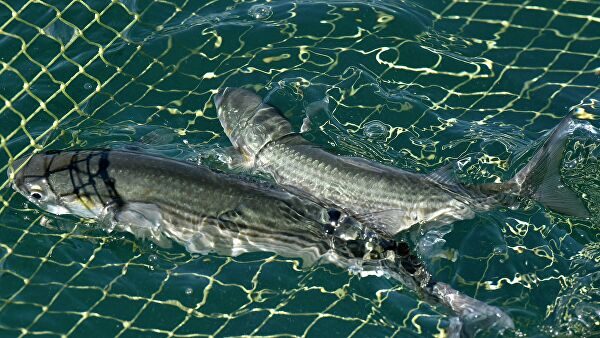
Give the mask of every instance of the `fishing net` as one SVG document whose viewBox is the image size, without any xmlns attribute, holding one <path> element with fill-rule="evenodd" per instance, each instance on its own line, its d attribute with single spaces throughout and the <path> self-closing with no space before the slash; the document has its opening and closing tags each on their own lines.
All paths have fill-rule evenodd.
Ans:
<svg viewBox="0 0 600 338">
<path fill-rule="evenodd" d="M 221 130 L 211 98 L 219 86 L 246 86 L 265 96 L 299 127 L 307 114 L 314 126 L 305 136 L 341 155 L 361 156 L 414 171 L 427 172 L 453 161 L 460 179 L 488 182 L 507 179 L 527 160 L 528 148 L 572 109 L 591 124 L 568 142 L 562 174 L 596 212 L 599 187 L 594 121 L 600 98 L 600 1 L 509 0 L 505 1 L 234 1 L 142 0 L 86 1 L 0 0 L 0 171 L 6 171 L 14 160 L 43 149 L 134 146 L 171 157 L 218 166 L 221 150 L 230 145 Z M 0 336 L 142 336 L 146 337 L 247 336 L 445 336 L 452 322 L 444 309 L 433 307 L 393 281 L 374 277 L 360 278 L 330 265 L 303 271 L 297 261 L 262 252 L 233 257 L 191 255 L 180 248 L 165 250 L 124 234 L 106 234 L 89 221 L 45 215 L 9 188 L 10 179 L 0 179 Z M 501 210 L 458 223 L 444 238 L 432 236 L 431 257 L 424 257 L 435 277 L 476 298 L 505 309 L 515 320 L 520 334 L 593 335 L 600 332 L 600 261 L 596 223 L 574 220 L 547 213 L 532 204 L 520 210 Z"/>
</svg>

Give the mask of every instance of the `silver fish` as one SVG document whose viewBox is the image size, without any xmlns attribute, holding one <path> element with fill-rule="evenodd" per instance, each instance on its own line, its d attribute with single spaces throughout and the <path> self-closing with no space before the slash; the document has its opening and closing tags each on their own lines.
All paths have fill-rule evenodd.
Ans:
<svg viewBox="0 0 600 338">
<path fill-rule="evenodd" d="M 571 117 L 565 118 L 553 131 L 546 142 L 527 165 L 506 183 L 471 186 L 463 185 L 453 180 L 447 167 L 428 175 L 410 172 L 358 158 L 344 157 L 332 154 L 312 144 L 293 131 L 291 125 L 276 108 L 263 102 L 262 98 L 253 92 L 239 88 L 221 88 L 214 98 L 220 121 L 233 146 L 245 157 L 248 166 L 272 175 L 276 182 L 294 191 L 301 191 L 322 201 L 338 207 L 383 233 L 393 235 L 419 224 L 448 224 L 458 220 L 474 218 L 476 212 L 489 210 L 502 205 L 509 206 L 515 205 L 521 198 L 532 198 L 551 210 L 579 217 L 590 217 L 589 212 L 581 199 L 568 187 L 561 182 L 559 171 L 566 136 L 577 126 Z"/>
<path fill-rule="evenodd" d="M 247 252 L 266 251 L 293 258 L 302 258 L 305 267 L 317 263 L 331 263 L 344 268 L 357 268 L 364 274 L 387 274 L 427 299 L 447 307 L 462 319 L 472 331 L 485 326 L 494 326 L 501 330 L 514 327 L 511 318 L 499 309 L 462 294 L 443 283 L 434 281 L 415 255 L 410 254 L 408 244 L 395 241 L 375 233 L 339 210 L 328 208 L 274 187 L 215 172 L 193 164 L 136 152 L 111 150 L 82 150 L 40 153 L 14 162 L 9 174 L 13 188 L 41 209 L 58 215 L 69 214 L 97 220 L 109 230 L 125 231 L 153 241 L 166 248 L 173 241 L 182 245 L 190 252 L 211 253 L 234 256 Z"/>
</svg>

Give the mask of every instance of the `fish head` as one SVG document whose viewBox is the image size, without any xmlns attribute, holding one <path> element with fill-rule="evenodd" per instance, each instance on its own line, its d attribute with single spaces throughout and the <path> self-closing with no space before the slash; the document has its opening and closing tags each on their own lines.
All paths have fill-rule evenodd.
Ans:
<svg viewBox="0 0 600 338">
<path fill-rule="evenodd" d="M 12 188 L 42 210 L 58 215 L 72 214 L 87 218 L 94 218 L 100 215 L 104 206 L 102 199 L 99 194 L 90 194 L 89 175 L 85 171 L 93 168 L 81 163 L 76 152 L 49 152 L 36 154 L 28 158 L 16 159 L 8 170 L 8 175 Z M 83 173 L 81 169 L 86 168 Z"/>
<path fill-rule="evenodd" d="M 226 87 L 218 90 L 217 94 L 214 96 L 214 100 L 220 122 L 232 144 L 243 154 L 248 157 L 253 159 L 263 147 L 271 141 L 275 141 L 287 135 L 293 134 L 292 127 L 288 120 L 284 118 L 276 108 L 266 103 L 264 103 L 262 97 L 251 91 L 242 88 Z"/>
</svg>

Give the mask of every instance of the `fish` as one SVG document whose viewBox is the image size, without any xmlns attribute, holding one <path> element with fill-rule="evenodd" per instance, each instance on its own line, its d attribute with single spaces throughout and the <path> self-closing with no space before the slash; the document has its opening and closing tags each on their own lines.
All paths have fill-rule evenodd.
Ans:
<svg viewBox="0 0 600 338">
<path fill-rule="evenodd" d="M 298 194 L 302 193 L 339 208 L 380 232 L 392 236 L 418 226 L 438 226 L 450 224 L 456 221 L 474 218 L 477 213 L 500 207 L 515 207 L 525 199 L 533 199 L 552 211 L 575 217 L 590 218 L 589 210 L 581 198 L 561 180 L 559 171 L 566 138 L 577 125 L 572 116 L 568 116 L 550 132 L 546 141 L 527 164 L 507 182 L 475 185 L 462 184 L 452 177 L 452 165 L 447 165 L 430 174 L 415 173 L 364 159 L 336 155 L 310 142 L 294 131 L 289 121 L 283 117 L 277 108 L 267 103 L 256 93 L 242 88 L 222 87 L 213 95 L 218 117 L 226 135 L 243 159 L 237 161 L 247 168 L 268 174 L 279 184 Z"/>
<path fill-rule="evenodd" d="M 72 215 L 97 221 L 109 232 L 117 231 L 128 232 L 166 248 L 175 243 L 194 253 L 234 256 L 249 252 L 272 252 L 282 256 L 301 259 L 303 267 L 329 263 L 365 275 L 386 275 L 435 304 L 442 305 L 461 320 L 461 330 L 478 330 L 492 325 L 500 330 L 515 328 L 512 319 L 500 309 L 459 292 L 446 283 L 435 281 L 417 256 L 411 254 L 408 244 L 377 234 L 344 212 L 293 194 L 270 183 L 214 171 L 206 167 L 187 162 L 130 150 L 88 149 L 43 152 L 15 160 L 8 172 L 12 188 L 42 210 L 57 215 Z"/>
</svg>

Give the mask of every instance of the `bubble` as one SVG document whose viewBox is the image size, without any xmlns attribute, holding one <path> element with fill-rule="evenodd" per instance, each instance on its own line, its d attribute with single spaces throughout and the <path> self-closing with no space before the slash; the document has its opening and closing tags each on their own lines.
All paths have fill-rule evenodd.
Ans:
<svg viewBox="0 0 600 338">
<path fill-rule="evenodd" d="M 380 121 L 371 121 L 364 125 L 363 131 L 364 135 L 369 138 L 382 138 L 386 136 L 389 132 L 389 128 L 387 125 Z"/>
<path fill-rule="evenodd" d="M 269 18 L 273 13 L 271 7 L 266 5 L 253 5 L 248 11 L 248 15 L 257 20 L 265 20 Z"/>
<path fill-rule="evenodd" d="M 153 254 L 148 257 L 148 261 L 152 263 L 156 261 L 157 261 L 158 257 L 155 255 Z"/>
<path fill-rule="evenodd" d="M 193 289 L 188 287 L 188 288 L 185 289 L 185 294 L 189 296 L 190 295 L 193 293 Z"/>
<path fill-rule="evenodd" d="M 502 255 L 506 254 L 506 246 L 502 245 L 499 245 L 493 248 L 493 253 L 496 255 Z"/>
<path fill-rule="evenodd" d="M 93 85 L 90 83 L 88 82 L 84 84 L 84 89 L 89 90 L 93 89 Z"/>
</svg>

